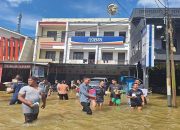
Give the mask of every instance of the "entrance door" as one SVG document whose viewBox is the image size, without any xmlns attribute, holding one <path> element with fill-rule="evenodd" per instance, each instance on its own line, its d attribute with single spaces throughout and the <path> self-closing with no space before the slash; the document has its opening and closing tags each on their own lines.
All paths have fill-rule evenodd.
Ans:
<svg viewBox="0 0 180 130">
<path fill-rule="evenodd" d="M 90 64 L 94 64 L 95 62 L 95 52 L 89 52 L 89 56 L 88 63 Z"/>
<path fill-rule="evenodd" d="M 125 64 L 125 53 L 121 52 L 123 53 L 118 53 L 118 64 Z"/>
<path fill-rule="evenodd" d="M 59 62 L 59 63 L 63 63 L 64 51 L 60 51 Z"/>
</svg>

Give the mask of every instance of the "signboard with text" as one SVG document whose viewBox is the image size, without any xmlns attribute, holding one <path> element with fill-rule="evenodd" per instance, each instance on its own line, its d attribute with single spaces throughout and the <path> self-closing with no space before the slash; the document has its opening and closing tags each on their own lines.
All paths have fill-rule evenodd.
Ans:
<svg viewBox="0 0 180 130">
<path fill-rule="evenodd" d="M 122 41 L 124 41 L 124 37 L 120 36 L 108 36 L 100 37 L 102 36 L 96 37 L 92 37 L 80 36 L 76 36 L 71 38 L 71 43 L 74 44 L 119 44 L 117 45 L 125 43 Z"/>
</svg>

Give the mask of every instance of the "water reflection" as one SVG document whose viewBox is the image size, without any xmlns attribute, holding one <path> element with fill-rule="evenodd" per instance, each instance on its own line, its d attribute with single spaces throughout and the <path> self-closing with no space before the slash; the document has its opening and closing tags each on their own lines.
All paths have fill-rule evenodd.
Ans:
<svg viewBox="0 0 180 130">
<path fill-rule="evenodd" d="M 11 96 L 4 93 L 6 92 L 0 92 L 0 130 L 49 130 L 92 130 L 134 130 L 138 129 L 143 130 L 180 130 L 180 107 L 175 109 L 170 108 L 166 107 L 167 102 L 166 100 L 166 96 L 160 95 L 149 95 L 149 105 L 145 107 L 145 109 L 141 112 L 134 111 L 130 111 L 130 110 L 126 102 L 126 96 L 123 96 L 122 100 L 123 104 L 119 107 L 110 107 L 106 104 L 108 104 L 108 97 L 106 97 L 105 103 L 104 107 L 102 111 L 98 110 L 94 111 L 92 116 L 89 116 L 82 112 L 81 111 L 81 105 L 80 107 L 79 102 L 75 97 L 75 93 L 70 93 L 70 101 L 59 101 L 56 93 L 49 97 L 47 101 L 47 105 L 46 109 L 40 111 L 39 118 L 37 121 L 32 124 L 23 124 L 24 118 L 21 109 L 21 105 L 8 106 L 8 102 Z M 180 105 L 180 97 L 177 97 L 178 103 Z"/>
</svg>

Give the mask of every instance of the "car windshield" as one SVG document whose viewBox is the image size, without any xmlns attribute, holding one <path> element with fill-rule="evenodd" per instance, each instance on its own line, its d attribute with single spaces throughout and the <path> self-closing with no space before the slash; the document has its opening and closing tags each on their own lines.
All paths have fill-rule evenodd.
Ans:
<svg viewBox="0 0 180 130">
<path fill-rule="evenodd" d="M 100 81 L 91 81 L 89 85 L 89 86 L 94 87 L 99 86 Z"/>
</svg>

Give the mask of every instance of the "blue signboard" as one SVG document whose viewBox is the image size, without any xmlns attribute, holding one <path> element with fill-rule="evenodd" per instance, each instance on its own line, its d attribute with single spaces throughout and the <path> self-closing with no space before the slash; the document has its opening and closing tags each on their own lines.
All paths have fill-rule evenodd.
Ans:
<svg viewBox="0 0 180 130">
<path fill-rule="evenodd" d="M 148 25 L 141 31 L 142 37 L 142 66 L 147 67 L 154 67 L 154 25 Z"/>
<path fill-rule="evenodd" d="M 109 36 L 99 37 L 101 36 L 97 37 L 91 37 L 79 36 L 75 36 L 77 37 L 72 37 L 71 39 L 71 43 L 74 44 L 80 44 L 84 43 L 93 44 L 123 44 L 124 38 L 125 37 L 119 36 L 117 37 L 113 36 Z"/>
</svg>

